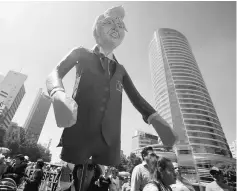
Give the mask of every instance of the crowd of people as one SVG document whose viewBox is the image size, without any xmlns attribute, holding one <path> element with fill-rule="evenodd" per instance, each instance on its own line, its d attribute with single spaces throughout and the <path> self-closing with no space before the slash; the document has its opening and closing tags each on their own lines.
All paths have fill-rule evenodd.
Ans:
<svg viewBox="0 0 237 191">
<path fill-rule="evenodd" d="M 178 164 L 164 157 L 160 157 L 155 154 L 152 147 L 146 147 L 141 151 L 142 163 L 134 167 L 131 176 L 129 173 L 125 176 L 119 175 L 119 171 L 114 167 L 103 166 L 95 164 L 89 164 L 87 170 L 88 168 L 87 178 L 89 177 L 87 186 L 85 186 L 83 191 L 193 191 L 198 190 L 185 178 L 184 178 Z M 24 191 L 68 191 L 72 190 L 72 181 L 75 185 L 80 184 L 78 172 L 82 167 L 77 165 L 70 167 L 65 163 L 66 165 L 59 166 L 46 163 L 41 159 L 38 159 L 37 162 L 30 162 L 28 157 L 20 154 L 15 156 L 14 158 L 6 158 L 1 153 L 0 158 L 0 190 L 10 191 L 20 189 Z M 225 181 L 222 170 L 214 166 L 210 169 L 210 173 L 214 181 L 206 185 L 205 191 L 228 191 L 237 190 L 233 187 L 230 187 Z M 56 176 L 52 180 L 47 182 L 47 173 L 56 174 Z"/>
<path fill-rule="evenodd" d="M 44 162 L 42 159 L 38 159 L 36 163 L 33 163 L 34 167 L 34 173 L 31 178 L 26 174 L 26 170 L 33 164 L 29 162 L 29 157 L 21 154 L 16 155 L 13 159 L 9 157 L 6 159 L 4 155 L 1 154 L 0 159 L 0 186 L 0 190 L 17 190 L 18 186 L 19 188 L 22 183 L 24 183 L 24 187 L 23 190 L 26 191 L 37 191 L 43 177 L 43 170 Z"/>
</svg>

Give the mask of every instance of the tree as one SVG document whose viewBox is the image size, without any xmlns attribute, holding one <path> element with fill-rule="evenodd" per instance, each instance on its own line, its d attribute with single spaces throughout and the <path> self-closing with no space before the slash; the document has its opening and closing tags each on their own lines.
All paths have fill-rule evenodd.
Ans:
<svg viewBox="0 0 237 191">
<path fill-rule="evenodd" d="M 51 160 L 51 155 L 50 151 L 41 145 L 33 142 L 28 139 L 27 139 L 25 131 L 24 133 L 24 128 L 21 132 L 20 130 L 20 135 L 19 140 L 16 140 L 6 139 L 5 143 L 5 147 L 9 148 L 11 151 L 9 154 L 10 157 L 12 157 L 18 154 L 28 155 L 27 156 L 31 159 L 29 160 L 33 162 L 37 161 L 37 159 L 41 158 L 46 162 L 50 162 Z"/>
<path fill-rule="evenodd" d="M 129 157 L 128 155 L 127 161 L 128 159 L 127 172 L 129 172 L 131 174 L 135 166 L 137 166 L 137 165 L 142 163 L 142 159 L 134 154 L 135 153 L 131 153 Z"/>
<path fill-rule="evenodd" d="M 116 167 L 120 172 L 123 171 L 127 171 L 128 160 L 124 154 L 122 152 L 120 155 L 120 164 L 117 166 Z"/>
</svg>

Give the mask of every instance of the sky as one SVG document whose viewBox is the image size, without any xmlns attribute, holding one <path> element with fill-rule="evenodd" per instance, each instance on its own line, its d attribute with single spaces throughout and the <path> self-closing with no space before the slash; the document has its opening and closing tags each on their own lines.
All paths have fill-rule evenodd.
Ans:
<svg viewBox="0 0 237 191">
<path fill-rule="evenodd" d="M 69 51 L 75 47 L 80 46 L 91 48 L 96 44 L 92 34 L 92 27 L 96 17 L 109 8 L 120 5 L 124 6 L 126 13 L 124 21 L 128 30 L 123 43 L 114 52 L 117 59 L 126 69 L 140 93 L 149 103 L 154 104 L 152 93 L 151 77 L 148 56 L 148 47 L 155 30 L 159 28 L 172 28 L 184 34 L 191 45 L 192 51 L 200 69 L 229 144 L 236 139 L 236 20 L 236 2 L 160 2 L 117 2 L 113 1 L 103 2 L 91 2 L 87 1 L 79 2 L 43 2 L 0 2 L 0 71 L 4 76 L 10 70 L 20 71 L 28 76 L 25 83 L 26 93 L 13 119 L 18 125 L 23 125 L 35 99 L 38 89 L 42 88 L 46 92 L 45 79 L 52 70 Z M 132 138 L 136 129 L 152 133 L 152 127 L 145 124 L 140 113 L 133 106 L 124 92 L 123 99 L 121 143 L 121 148 L 127 156 L 131 152 Z M 50 149 L 53 154 L 52 161 L 59 161 L 60 148 L 56 148 L 62 131 L 56 124 L 52 106 L 45 121 L 39 143 L 47 143 L 52 137 L 52 143 Z M 63 81 L 67 94 L 71 95 L 75 79 L 75 67 L 65 77 Z"/>
</svg>

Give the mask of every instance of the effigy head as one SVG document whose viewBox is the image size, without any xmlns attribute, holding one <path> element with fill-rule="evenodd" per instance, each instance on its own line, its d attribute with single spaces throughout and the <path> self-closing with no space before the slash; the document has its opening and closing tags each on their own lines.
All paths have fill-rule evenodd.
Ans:
<svg viewBox="0 0 237 191">
<path fill-rule="evenodd" d="M 116 6 L 118 7 L 114 7 L 107 10 L 101 15 L 97 17 L 93 27 L 93 34 L 97 44 L 103 48 L 109 50 L 113 50 L 121 44 L 125 36 L 125 31 L 127 31 L 127 30 L 123 21 L 125 15 L 125 11 L 123 7 L 124 6 Z"/>
</svg>

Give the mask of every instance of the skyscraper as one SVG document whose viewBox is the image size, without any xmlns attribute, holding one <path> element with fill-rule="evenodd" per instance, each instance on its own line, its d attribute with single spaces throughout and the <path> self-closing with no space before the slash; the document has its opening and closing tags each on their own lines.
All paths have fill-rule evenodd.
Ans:
<svg viewBox="0 0 237 191">
<path fill-rule="evenodd" d="M 27 76 L 18 72 L 13 71 L 9 71 L 5 78 L 2 81 L 0 85 L 0 142 L 3 141 L 6 131 L 9 126 L 11 121 L 15 114 L 25 94 L 25 90 L 24 83 L 27 78 Z"/>
<path fill-rule="evenodd" d="M 35 100 L 31 109 L 24 125 L 24 128 L 26 132 L 27 136 L 27 138 L 31 140 L 32 142 L 37 143 L 39 138 L 49 110 L 51 103 L 51 98 L 48 96 L 43 92 L 42 93 L 42 88 L 40 88 Z"/>
<path fill-rule="evenodd" d="M 224 134 L 223 130 L 216 112 L 204 81 L 188 41 L 184 35 L 174 29 L 163 28 L 154 32 L 152 40 L 149 47 L 149 58 L 155 107 L 158 112 L 173 128 L 179 136 L 179 140 L 178 145 L 185 147 L 191 150 L 195 158 L 200 157 L 215 157 L 221 160 L 225 158 L 231 158 L 231 153 Z"/>
</svg>

